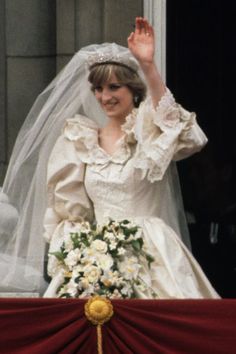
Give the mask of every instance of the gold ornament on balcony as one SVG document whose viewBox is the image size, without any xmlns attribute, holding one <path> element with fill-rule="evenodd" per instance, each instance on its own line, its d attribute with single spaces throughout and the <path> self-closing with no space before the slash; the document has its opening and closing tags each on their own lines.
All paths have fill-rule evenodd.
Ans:
<svg viewBox="0 0 236 354">
<path fill-rule="evenodd" d="M 102 332 L 101 327 L 105 322 L 109 321 L 113 314 L 113 307 L 110 300 L 106 298 L 98 296 L 94 296 L 86 302 L 85 307 L 85 314 L 87 318 L 92 324 L 97 325 L 97 342 L 98 354 L 102 354 L 103 353 L 102 348 Z"/>
</svg>

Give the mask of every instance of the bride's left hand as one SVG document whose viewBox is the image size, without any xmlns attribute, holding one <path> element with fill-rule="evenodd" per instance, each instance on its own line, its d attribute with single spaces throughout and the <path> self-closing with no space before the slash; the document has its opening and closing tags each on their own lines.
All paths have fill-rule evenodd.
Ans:
<svg viewBox="0 0 236 354">
<path fill-rule="evenodd" d="M 155 49 L 154 47 L 155 43 L 154 36 L 154 32 L 153 28 L 146 19 L 137 16 L 135 26 L 135 31 L 131 33 L 127 40 L 129 49 L 137 60 L 138 60 L 141 65 L 152 63 L 154 59 L 154 53 Z"/>
</svg>

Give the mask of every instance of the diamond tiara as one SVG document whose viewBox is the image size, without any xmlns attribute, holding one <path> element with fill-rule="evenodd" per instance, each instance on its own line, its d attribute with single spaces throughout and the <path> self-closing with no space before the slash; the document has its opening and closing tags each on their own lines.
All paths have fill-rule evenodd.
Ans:
<svg viewBox="0 0 236 354">
<path fill-rule="evenodd" d="M 137 62 L 135 58 L 130 55 L 126 54 L 124 55 L 114 54 L 110 51 L 111 52 L 97 53 L 92 54 L 88 57 L 87 62 L 90 70 L 91 69 L 96 65 L 107 64 L 115 64 L 123 66 L 135 72 L 137 72 L 139 67 Z"/>
</svg>

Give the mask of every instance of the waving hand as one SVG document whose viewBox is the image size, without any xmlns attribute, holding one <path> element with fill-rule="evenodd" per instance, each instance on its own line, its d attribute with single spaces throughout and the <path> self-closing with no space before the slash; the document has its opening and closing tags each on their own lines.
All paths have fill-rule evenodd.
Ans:
<svg viewBox="0 0 236 354">
<path fill-rule="evenodd" d="M 128 46 L 130 50 L 136 59 L 139 61 L 140 65 L 152 63 L 154 59 L 154 51 L 155 47 L 154 32 L 152 27 L 148 22 L 147 20 L 141 17 L 137 17 L 136 20 L 135 27 L 135 31 L 131 33 L 127 40 L 128 42 Z"/>
<path fill-rule="evenodd" d="M 137 17 L 135 25 L 135 31 L 131 33 L 127 40 L 129 49 L 133 55 L 139 63 L 145 76 L 146 80 L 152 99 L 154 106 L 156 106 L 162 97 L 165 93 L 166 89 L 161 77 L 156 66 L 154 58 L 155 46 L 154 30 L 147 20 L 141 17 Z"/>
</svg>

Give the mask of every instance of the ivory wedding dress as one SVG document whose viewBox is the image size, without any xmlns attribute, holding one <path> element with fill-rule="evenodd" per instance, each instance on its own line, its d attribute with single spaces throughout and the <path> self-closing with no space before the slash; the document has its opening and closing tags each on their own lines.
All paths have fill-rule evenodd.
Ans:
<svg viewBox="0 0 236 354">
<path fill-rule="evenodd" d="M 142 277 L 159 299 L 175 298 L 219 298 L 218 294 L 214 290 L 195 259 L 174 230 L 161 217 L 165 198 L 168 198 L 168 174 L 172 166 L 172 160 L 178 160 L 186 157 L 201 149 L 207 140 L 204 134 L 196 122 L 195 113 L 189 113 L 176 103 L 171 94 L 168 90 L 155 110 L 149 97 L 138 108 L 133 110 L 122 127 L 124 135 L 117 143 L 115 152 L 111 155 L 107 153 L 99 146 L 98 133 L 98 128 L 95 122 L 81 115 L 67 120 L 62 134 L 57 141 L 50 158 L 48 169 L 48 207 L 45 217 L 45 238 L 50 244 L 50 251 L 55 251 L 59 249 L 63 241 L 63 237 L 66 227 L 82 220 L 96 221 L 101 224 L 111 218 L 115 220 L 129 219 L 141 226 L 148 251 L 155 259 L 150 269 L 143 267 Z M 52 279 L 44 297 L 56 297 L 56 291 L 62 280 L 60 272 L 55 266 L 53 259 L 49 257 L 48 272 Z M 152 291 L 147 290 L 136 293 L 138 298 L 152 298 Z M 169 214 L 167 209 L 164 214 Z"/>
</svg>

